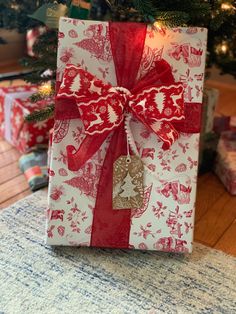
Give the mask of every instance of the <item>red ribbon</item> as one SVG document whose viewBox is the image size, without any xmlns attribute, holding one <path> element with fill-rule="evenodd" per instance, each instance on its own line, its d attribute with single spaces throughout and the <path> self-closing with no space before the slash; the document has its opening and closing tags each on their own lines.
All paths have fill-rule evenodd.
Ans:
<svg viewBox="0 0 236 314">
<path fill-rule="evenodd" d="M 143 49 L 146 35 L 146 26 L 138 23 L 110 23 L 109 33 L 114 61 L 116 69 L 117 81 L 119 88 L 114 88 L 110 85 L 105 83 L 81 68 L 71 65 L 67 67 L 57 96 L 56 119 L 64 119 L 81 118 L 84 125 L 86 136 L 77 151 L 72 145 L 67 146 L 68 162 L 68 168 L 73 171 L 78 170 L 86 161 L 90 159 L 102 144 L 110 132 L 114 132 L 105 158 L 98 188 L 92 228 L 91 246 L 126 248 L 129 246 L 130 220 L 131 210 L 112 210 L 112 171 L 114 161 L 122 155 L 126 155 L 126 135 L 123 123 L 125 112 L 130 112 L 147 127 L 151 129 L 163 142 L 163 148 L 168 149 L 179 136 L 177 129 L 186 132 L 199 132 L 200 125 L 189 126 L 185 119 L 186 113 L 190 107 L 183 103 L 183 88 L 181 84 L 174 81 L 170 65 L 164 60 L 156 61 L 153 69 L 140 81 L 136 81 L 137 74 L 143 53 Z M 191 108 L 196 108 L 199 122 L 200 104 L 191 104 Z M 130 41 L 132 37 L 132 45 Z"/>
</svg>

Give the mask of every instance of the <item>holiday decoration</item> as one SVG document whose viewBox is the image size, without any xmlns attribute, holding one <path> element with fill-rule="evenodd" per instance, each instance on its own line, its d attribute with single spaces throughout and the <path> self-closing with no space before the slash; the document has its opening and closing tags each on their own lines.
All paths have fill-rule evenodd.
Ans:
<svg viewBox="0 0 236 314">
<path fill-rule="evenodd" d="M 33 93 L 37 91 L 37 87 L 36 86 L 28 85 L 24 85 L 22 86 L 2 87 L 0 89 L 0 124 L 1 136 L 5 137 L 8 141 L 11 141 L 10 128 L 10 122 L 12 103 L 13 102 L 15 98 L 26 98 L 33 94 Z"/>
<path fill-rule="evenodd" d="M 231 131 L 227 131 L 222 133 L 217 149 L 217 159 L 215 167 L 215 172 L 226 188 L 232 195 L 236 195 L 236 133 Z"/>
<path fill-rule="evenodd" d="M 235 0 L 231 0 L 224 3 L 220 0 L 200 0 L 170 1 L 132 0 L 127 1 L 119 0 L 99 0 L 91 1 L 91 11 L 90 8 L 90 0 L 62 0 L 58 1 L 50 0 L 40 0 L 35 3 L 30 3 L 26 0 L 18 1 L 17 6 L 12 7 L 9 3 L 5 1 L 1 8 L 0 17 L 0 24 L 6 25 L 11 27 L 21 25 L 21 29 L 27 29 L 32 28 L 32 22 L 36 27 L 40 23 L 32 18 L 31 21 L 27 15 L 43 5 L 34 17 L 38 18 L 39 11 L 40 20 L 46 22 L 45 17 L 48 11 L 55 21 L 57 27 L 59 15 L 57 8 L 66 8 L 61 11 L 63 15 L 80 19 L 104 20 L 142 22 L 149 23 L 160 30 L 164 27 L 194 26 L 199 26 L 208 28 L 209 36 L 207 62 L 209 66 L 216 64 L 225 73 L 230 73 L 235 75 L 235 50 L 235 16 Z M 34 84 L 42 83 L 44 81 L 51 80 L 53 87 L 56 79 L 56 60 L 57 38 L 57 29 L 53 29 L 47 28 L 47 32 L 41 35 L 34 46 L 34 50 L 37 58 L 28 58 L 22 62 L 27 67 L 33 69 L 32 73 L 27 76 L 27 81 Z M 186 58 L 186 54 L 192 55 L 189 58 L 189 66 L 193 61 L 193 66 L 200 57 L 196 50 L 192 49 L 188 42 L 177 46 L 173 42 L 173 56 Z M 41 116 L 39 111 L 35 117 L 41 120 L 54 116 L 54 104 L 51 107 L 43 111 Z M 52 74 L 46 78 L 41 76 L 43 69 L 50 69 Z M 71 55 L 69 50 L 63 59 L 66 60 Z M 71 37 L 76 36 L 76 33 L 72 32 Z M 17 16 L 17 21 L 11 16 Z M 161 52 L 155 51 L 156 54 Z"/>
<path fill-rule="evenodd" d="M 45 99 L 36 103 L 32 103 L 28 98 L 39 89 L 35 86 L 24 86 L 18 86 L 0 89 L 0 107 L 1 111 L 0 118 L 1 128 L 1 132 L 5 139 L 17 148 L 20 152 L 25 153 L 32 147 L 38 144 L 44 144 L 48 142 L 48 130 L 52 127 L 53 123 L 53 119 L 47 120 L 42 122 L 38 122 L 30 124 L 26 123 L 25 116 L 34 110 L 38 110 L 49 104 Z"/>
<path fill-rule="evenodd" d="M 58 59 L 58 88 L 51 161 L 50 168 L 49 203 L 47 229 L 47 243 L 51 245 L 69 245 L 145 249 L 184 252 L 191 252 L 192 246 L 194 208 L 195 204 L 198 151 L 206 44 L 206 30 L 202 28 L 193 28 L 155 29 L 142 23 L 117 23 L 82 21 L 63 18 L 60 21 Z M 114 208 L 113 203 L 114 192 L 129 203 L 139 193 L 142 197 L 142 205 L 128 204 L 129 208 Z M 189 43 L 192 47 L 186 57 L 177 59 L 173 55 L 174 46 Z M 137 161 L 131 159 L 131 164 L 140 160 L 145 170 L 133 173 L 125 163 L 130 153 L 131 158 L 137 157 Z M 113 176 L 117 176 L 115 165 L 120 162 L 124 168 L 118 188 L 114 185 Z M 138 190 L 135 176 L 143 176 L 143 189 Z M 197 57 L 193 62 L 193 52 Z M 63 227 L 63 233 L 58 233 Z M 71 37 L 70 33 L 77 34 Z"/>
<path fill-rule="evenodd" d="M 31 15 L 28 16 L 30 17 L 44 23 L 44 24 L 50 28 L 58 28 L 58 25 L 59 19 L 61 16 L 65 16 L 67 8 L 67 6 L 60 3 L 48 3 L 44 4 L 40 7 Z"/>
<path fill-rule="evenodd" d="M 34 57 L 35 57 L 35 55 L 33 51 L 33 47 L 39 36 L 46 32 L 46 28 L 41 26 L 40 27 L 36 27 L 27 31 L 26 35 L 27 47 L 27 52 L 29 56 Z"/>
<path fill-rule="evenodd" d="M 130 156 L 129 154 L 126 156 L 122 156 L 118 158 L 115 162 L 113 166 L 113 209 L 141 208 L 143 205 L 144 190 L 143 185 L 143 173 L 144 171 L 142 162 L 140 157 L 134 156 Z"/>
</svg>

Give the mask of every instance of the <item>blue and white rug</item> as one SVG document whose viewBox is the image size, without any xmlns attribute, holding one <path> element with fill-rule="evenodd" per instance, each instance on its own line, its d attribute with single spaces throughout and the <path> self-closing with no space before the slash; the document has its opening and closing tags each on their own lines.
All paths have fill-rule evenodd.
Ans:
<svg viewBox="0 0 236 314">
<path fill-rule="evenodd" d="M 219 252 L 200 245 L 196 244 L 192 255 L 188 256 L 151 252 L 116 250 L 108 250 L 85 248 L 52 248 L 44 245 L 44 212 L 46 204 L 46 192 L 39 192 L 0 212 L 0 314 L 35 314 L 42 313 L 83 314 L 90 313 L 94 314 L 107 313 L 121 314 L 126 313 L 136 314 L 179 313 L 217 313 L 232 314 L 236 312 L 236 259 Z"/>
</svg>

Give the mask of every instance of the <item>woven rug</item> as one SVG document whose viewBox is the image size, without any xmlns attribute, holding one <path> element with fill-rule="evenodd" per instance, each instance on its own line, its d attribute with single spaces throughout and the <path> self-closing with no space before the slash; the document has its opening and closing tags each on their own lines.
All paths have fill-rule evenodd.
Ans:
<svg viewBox="0 0 236 314">
<path fill-rule="evenodd" d="M 33 195 L 2 211 L 0 217 L 0 313 L 8 314 L 67 313 L 76 313 L 80 314 L 91 313 L 97 314 L 102 313 L 143 313 L 151 314 L 162 313 L 236 313 L 236 259 L 219 252 L 195 243 L 193 254 L 187 256 L 156 252 L 61 247 L 53 248 L 44 245 L 44 226 L 45 222 L 44 211 L 46 207 L 46 192 L 38 192 Z"/>
</svg>

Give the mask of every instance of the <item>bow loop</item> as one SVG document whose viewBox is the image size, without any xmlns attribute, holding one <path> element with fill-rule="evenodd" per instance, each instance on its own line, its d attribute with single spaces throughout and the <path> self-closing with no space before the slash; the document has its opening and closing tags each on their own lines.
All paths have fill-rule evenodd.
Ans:
<svg viewBox="0 0 236 314">
<path fill-rule="evenodd" d="M 163 143 L 163 148 L 168 149 L 179 136 L 171 122 L 178 122 L 184 119 L 183 87 L 181 83 L 173 83 L 167 86 L 163 85 L 158 87 L 154 86 L 147 88 L 142 80 L 138 83 L 139 89 L 134 89 L 134 93 L 123 87 L 114 87 L 110 84 L 102 81 L 95 76 L 79 67 L 70 64 L 66 69 L 64 75 L 57 97 L 58 99 L 63 98 L 71 99 L 75 100 L 82 121 L 87 135 L 103 134 L 107 134 L 121 125 L 124 119 L 125 112 L 132 112 L 136 118 L 159 137 Z"/>
<path fill-rule="evenodd" d="M 106 83 L 99 79 L 95 76 L 88 72 L 82 69 L 81 67 L 70 64 L 66 68 L 64 72 L 63 79 L 57 94 L 57 99 L 65 98 L 68 99 L 73 99 L 77 101 L 82 101 L 88 98 L 95 98 L 107 92 L 113 86 L 107 83 Z"/>
</svg>

